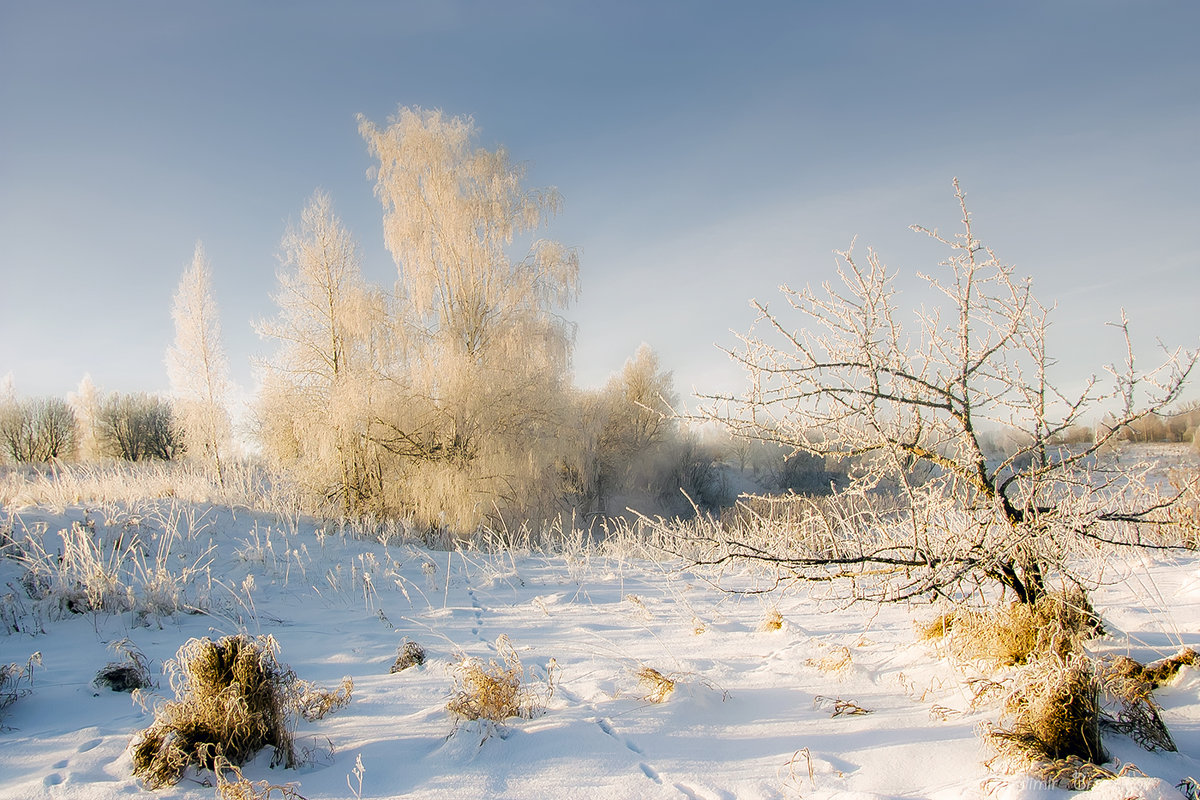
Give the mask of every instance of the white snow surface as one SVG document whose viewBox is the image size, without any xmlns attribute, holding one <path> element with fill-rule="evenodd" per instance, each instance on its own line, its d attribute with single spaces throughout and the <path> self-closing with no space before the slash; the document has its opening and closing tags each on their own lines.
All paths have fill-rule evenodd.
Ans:
<svg viewBox="0 0 1200 800">
<path fill-rule="evenodd" d="M 199 537 L 176 547 L 180 562 L 214 544 L 211 578 L 188 590 L 188 599 L 209 612 L 143 619 L 129 613 L 92 613 L 25 622 L 27 630 L 0 635 L 0 663 L 21 662 L 40 651 L 32 691 L 9 707 L 0 725 L 0 798 L 97 800 L 150 794 L 131 774 L 130 739 L 152 722 L 154 702 L 174 697 L 164 677 L 143 708 L 126 695 L 92 685 L 96 670 L 116 658 L 106 644 L 127 637 L 151 659 L 156 674 L 189 638 L 245 632 L 275 636 L 281 660 L 306 679 L 334 688 L 346 674 L 354 679 L 353 700 L 339 712 L 297 726 L 298 770 L 271 769 L 268 751 L 243 768 L 247 779 L 294 785 L 303 798 L 703 798 L 1066 798 L 1074 795 L 1024 776 L 991 772 L 977 727 L 1000 716 L 996 704 L 973 711 L 966 682 L 984 668 L 952 662 L 936 645 L 916 640 L 913 625 L 937 613 L 928 605 L 847 604 L 820 585 L 789 585 L 768 595 L 732 594 L 726 588 L 761 589 L 770 577 L 750 572 L 707 575 L 680 564 L 611 557 L 432 551 L 412 544 L 364 540 L 310 520 L 284 522 L 270 515 L 200 506 L 205 526 Z M 1109 633 L 1090 647 L 1148 661 L 1200 643 L 1200 559 L 1183 556 L 1133 559 L 1108 566 L 1105 585 L 1092 595 Z M 1114 758 L 1139 770 L 1077 795 L 1090 798 L 1180 798 L 1176 784 L 1200 774 L 1200 672 L 1187 668 L 1156 696 L 1180 753 L 1151 753 L 1111 733 L 1105 743 Z M 510 637 L 535 686 L 552 670 L 555 689 L 542 714 L 494 729 L 454 720 L 446 710 L 460 654 L 489 658 L 501 633 Z M 42 522 L 50 532 L 84 519 L 85 508 L 16 510 L 15 531 Z M 189 770 L 182 783 L 152 793 L 163 798 L 214 798 L 211 774 Z M 661 703 L 650 702 L 635 673 L 647 665 L 676 680 L 676 690 Z M 426 664 L 391 675 L 397 648 L 407 637 L 426 648 Z M 17 564 L 1 561 L 0 592 L 22 593 Z M 831 716 L 836 700 L 852 701 L 870 714 Z M 785 620 L 780 631 L 762 628 L 770 606 Z M 353 773 L 358 758 L 363 766 L 361 788 Z"/>
</svg>

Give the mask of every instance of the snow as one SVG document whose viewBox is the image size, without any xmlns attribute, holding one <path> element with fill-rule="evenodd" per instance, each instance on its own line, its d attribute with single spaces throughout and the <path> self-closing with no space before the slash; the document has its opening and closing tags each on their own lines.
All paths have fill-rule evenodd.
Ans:
<svg viewBox="0 0 1200 800">
<path fill-rule="evenodd" d="M 208 611 L 156 618 L 127 613 L 88 613 L 52 619 L 23 598 L 22 630 L 0 637 L 0 663 L 21 662 L 40 651 L 32 691 L 7 709 L 0 732 L 0 798 L 98 800 L 145 793 L 131 774 L 130 737 L 151 723 L 155 700 L 174 697 L 164 677 L 142 707 L 126 695 L 93 686 L 95 671 L 116 657 L 107 644 L 128 637 L 152 662 L 155 673 L 190 637 L 269 633 L 280 643 L 280 658 L 304 678 L 333 688 L 348 674 L 355 683 L 351 704 L 319 721 L 297 725 L 297 746 L 305 762 L 296 770 L 270 769 L 268 752 L 243 768 L 246 778 L 295 785 L 304 798 L 743 798 L 1065 798 L 1073 795 L 1024 776 L 991 772 L 977 728 L 1001 713 L 995 704 L 972 710 L 968 681 L 983 669 L 953 662 L 933 644 L 915 640 L 913 623 L 934 617 L 931 606 L 846 604 L 821 585 L 791 585 L 769 595 L 731 594 L 686 565 L 580 552 L 556 555 L 432 551 L 412 544 L 369 540 L 305 519 L 287 521 L 241 509 L 199 507 L 192 535 L 181 532 L 172 557 L 181 564 L 211 551 L 209 571 L 186 588 L 187 601 Z M 1200 643 L 1200 558 L 1143 557 L 1110 566 L 1094 600 L 1110 630 L 1092 649 L 1151 660 Z M 1177 783 L 1200 774 L 1200 674 L 1188 669 L 1156 695 L 1181 753 L 1148 753 L 1129 740 L 1109 735 L 1105 744 L 1117 759 L 1140 769 L 1077 795 L 1084 798 L 1179 798 Z M 542 714 L 497 728 L 455 721 L 445 710 L 460 654 L 488 658 L 502 633 L 511 639 L 536 688 L 551 674 L 554 688 Z M 102 535 L 131 523 L 128 511 L 22 508 L 11 518 L 15 536 L 43 522 L 50 533 L 90 519 Z M 211 775 L 191 771 L 180 784 L 155 792 L 163 798 L 212 798 Z M 650 666 L 677 682 L 662 704 L 649 702 L 635 672 Z M 407 637 L 426 648 L 425 665 L 390 674 L 397 649 Z M 749 572 L 720 575 L 721 587 L 759 588 L 767 578 Z M 0 585 L 24 598 L 17 564 L 0 560 Z M 187 515 L 143 511 L 136 518 L 171 520 L 186 527 Z M 770 607 L 785 620 L 780 630 L 763 629 Z M 871 713 L 831 715 L 839 700 Z M 359 758 L 363 767 L 361 789 L 353 772 Z M 180 501 L 162 500 L 158 507 L 179 509 Z"/>
</svg>

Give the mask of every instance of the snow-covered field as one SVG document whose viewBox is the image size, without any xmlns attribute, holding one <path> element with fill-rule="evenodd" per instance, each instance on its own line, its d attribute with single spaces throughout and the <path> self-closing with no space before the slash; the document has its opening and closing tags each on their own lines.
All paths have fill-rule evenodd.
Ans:
<svg viewBox="0 0 1200 800">
<path fill-rule="evenodd" d="M 984 668 L 954 663 L 932 643 L 916 641 L 913 624 L 936 614 L 928 605 L 850 605 L 834 599 L 827 586 L 797 585 L 766 595 L 731 594 L 684 565 L 573 550 L 557 555 L 430 551 L 404 542 L 369 541 L 307 521 L 164 500 L 135 509 L 10 509 L 14 538 L 44 523 L 49 552 L 57 531 L 91 520 L 97 541 L 135 533 L 149 546 L 144 562 L 173 574 L 195 566 L 182 600 L 207 612 L 164 616 L 103 612 L 58 615 L 28 597 L 16 563 L 0 560 L 5 635 L 0 636 L 0 663 L 22 663 L 39 651 L 31 691 L 5 711 L 0 732 L 0 798 L 116 798 L 147 792 L 131 775 L 130 737 L 151 723 L 153 712 L 91 681 L 99 668 L 116 657 L 107 644 L 127 638 L 151 660 L 155 674 L 189 638 L 235 633 L 270 634 L 279 642 L 279 657 L 302 677 L 332 687 L 348 674 L 354 681 L 353 700 L 341 711 L 296 729 L 304 764 L 297 770 L 270 769 L 268 753 L 245 767 L 246 778 L 294 785 L 303 798 L 826 798 L 955 797 L 1055 798 L 1071 795 L 1028 778 L 991 773 L 977 727 L 1001 713 L 996 703 L 972 710 L 968 681 Z M 1144 662 L 1200 643 L 1200 559 L 1190 556 L 1111 563 L 1094 601 L 1110 630 L 1092 649 L 1128 654 Z M 1149 753 L 1119 736 L 1105 740 L 1112 755 L 1142 772 L 1097 784 L 1087 798 L 1180 797 L 1176 784 L 1200 776 L 1200 672 L 1187 668 L 1157 696 L 1180 753 Z M 446 712 L 460 655 L 488 658 L 501 634 L 510 637 L 536 689 L 552 674 L 553 691 L 542 714 L 494 730 L 456 721 Z M 190 772 L 179 785 L 155 792 L 163 798 L 212 798 L 211 775 Z M 651 666 L 676 683 L 662 703 L 652 703 L 636 672 Z M 398 646 L 407 638 L 425 647 L 426 664 L 391 675 Z M 767 575 L 722 575 L 721 586 L 765 586 Z M 173 525 L 179 530 L 165 558 L 153 547 Z M 163 678 L 145 705 L 174 695 Z M 871 713 L 833 713 L 841 700 Z M 784 621 L 777 631 L 764 626 L 774 608 Z"/>
</svg>

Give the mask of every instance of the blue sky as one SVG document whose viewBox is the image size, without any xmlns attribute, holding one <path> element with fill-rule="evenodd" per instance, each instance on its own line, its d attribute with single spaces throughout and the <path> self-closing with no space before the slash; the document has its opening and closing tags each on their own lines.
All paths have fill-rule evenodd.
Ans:
<svg viewBox="0 0 1200 800">
<path fill-rule="evenodd" d="M 1200 300 L 1200 47 L 1200 4 L 1185 2 L 668 2 L 323 2 L 0 2 L 0 376 L 10 371 L 20 395 L 66 394 L 86 372 L 106 391 L 166 389 L 164 351 L 173 338 L 170 299 L 199 239 L 209 254 L 234 380 L 252 388 L 251 356 L 266 352 L 250 321 L 271 315 L 279 239 L 316 187 L 325 189 L 362 246 L 366 274 L 388 284 L 397 270 L 382 245 L 381 211 L 366 173 L 371 163 L 355 125 L 357 112 L 381 123 L 402 104 L 473 115 L 485 146 L 503 145 L 529 168 L 529 186 L 557 185 L 566 205 L 545 233 L 582 252 L 582 296 L 567 314 L 579 325 L 574 369 L 580 385 L 598 385 L 645 341 L 675 373 L 680 391 L 738 388 L 738 374 L 716 348 L 751 323 L 748 298 L 770 299 L 779 283 L 818 283 L 832 276 L 832 252 L 858 237 L 904 274 L 932 269 L 942 254 L 906 227 L 913 223 L 950 230 L 958 222 L 950 179 L 960 177 L 983 239 L 1033 280 L 1042 301 L 1058 303 L 1052 341 L 1063 381 L 1074 383 L 1120 355 L 1110 322 L 1126 307 L 1141 341 L 1198 346 Z"/>
</svg>

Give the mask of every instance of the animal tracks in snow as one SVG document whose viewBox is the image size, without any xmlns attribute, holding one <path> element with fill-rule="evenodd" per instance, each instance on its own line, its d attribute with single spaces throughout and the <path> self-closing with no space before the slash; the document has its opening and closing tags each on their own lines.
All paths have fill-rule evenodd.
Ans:
<svg viewBox="0 0 1200 800">
<path fill-rule="evenodd" d="M 616 731 L 609 719 L 600 716 L 595 722 L 601 731 L 621 744 L 632 753 L 638 756 L 644 756 L 644 750 L 629 738 L 623 736 Z M 658 771 L 648 763 L 642 761 L 636 765 L 645 777 L 657 784 L 662 784 L 663 780 Z M 694 794 L 680 789 L 686 797 L 696 798 Z M 681 788 L 676 784 L 677 789 Z"/>
<path fill-rule="evenodd" d="M 467 593 L 471 603 L 471 607 L 474 618 L 474 624 L 471 630 L 472 635 L 479 637 L 481 641 L 485 641 L 480 633 L 483 626 L 483 614 L 484 608 L 480 603 L 473 589 L 468 588 Z"/>
</svg>

